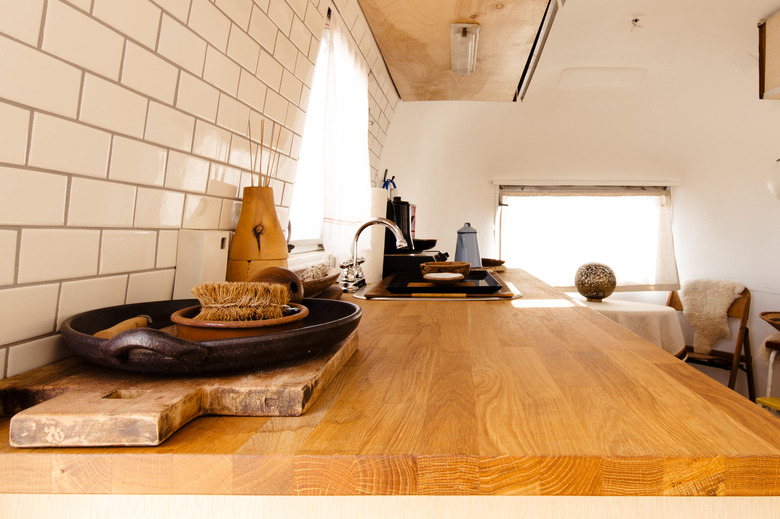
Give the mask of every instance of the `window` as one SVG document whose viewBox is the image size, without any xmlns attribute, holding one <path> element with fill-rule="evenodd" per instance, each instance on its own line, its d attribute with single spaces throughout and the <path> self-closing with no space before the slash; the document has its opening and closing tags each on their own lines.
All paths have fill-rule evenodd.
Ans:
<svg viewBox="0 0 780 519">
<path fill-rule="evenodd" d="M 499 187 L 499 247 L 501 256 L 509 267 L 521 268 L 551 285 L 567 290 L 574 290 L 574 278 L 577 270 L 583 263 L 596 262 L 606 264 L 614 270 L 618 284 L 616 290 L 669 290 L 679 288 L 671 225 L 671 196 L 669 187 L 531 186 L 503 186 Z"/>
<path fill-rule="evenodd" d="M 292 240 L 300 250 L 311 249 L 313 244 L 322 244 L 327 252 L 338 262 L 348 257 L 355 230 L 359 224 L 368 219 L 370 199 L 370 170 L 368 152 L 368 107 L 367 68 L 362 56 L 335 12 L 324 29 L 317 59 L 297 170 L 290 215 Z"/>
</svg>

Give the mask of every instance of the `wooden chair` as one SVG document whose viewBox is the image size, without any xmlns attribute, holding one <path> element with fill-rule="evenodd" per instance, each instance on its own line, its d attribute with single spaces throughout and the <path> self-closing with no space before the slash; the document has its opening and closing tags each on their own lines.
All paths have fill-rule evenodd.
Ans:
<svg viewBox="0 0 780 519">
<path fill-rule="evenodd" d="M 728 310 L 727 314 L 729 318 L 740 319 L 739 329 L 733 352 L 713 350 L 708 354 L 695 353 L 692 346 L 686 345 L 687 356 L 686 361 L 691 363 L 716 367 L 730 371 L 728 387 L 733 390 L 735 385 L 737 374 L 740 369 L 745 371 L 747 378 L 749 399 L 754 402 L 756 398 L 753 373 L 752 357 L 749 336 L 749 330 L 747 326 L 751 296 L 747 287 L 742 293 L 732 304 Z M 684 309 L 677 291 L 671 291 L 666 305 L 680 311 Z"/>
</svg>

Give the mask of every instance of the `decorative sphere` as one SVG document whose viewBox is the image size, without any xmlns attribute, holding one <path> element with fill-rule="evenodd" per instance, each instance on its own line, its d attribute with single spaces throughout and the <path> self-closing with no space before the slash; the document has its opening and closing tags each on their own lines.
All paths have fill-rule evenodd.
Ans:
<svg viewBox="0 0 780 519">
<path fill-rule="evenodd" d="M 616 286 L 616 278 L 614 272 L 609 266 L 598 263 L 588 263 L 581 266 L 577 271 L 575 277 L 575 285 L 578 292 L 590 301 L 600 301 L 612 294 Z"/>
</svg>

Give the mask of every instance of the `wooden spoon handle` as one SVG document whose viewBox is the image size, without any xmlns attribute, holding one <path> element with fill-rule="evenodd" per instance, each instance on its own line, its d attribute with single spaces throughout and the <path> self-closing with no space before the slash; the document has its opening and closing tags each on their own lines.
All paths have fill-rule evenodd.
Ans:
<svg viewBox="0 0 780 519">
<path fill-rule="evenodd" d="M 147 327 L 152 321 L 151 317 L 147 315 L 140 315 L 135 317 L 125 320 L 109 328 L 99 331 L 94 334 L 95 337 L 109 339 L 123 331 L 136 328 Z"/>
</svg>

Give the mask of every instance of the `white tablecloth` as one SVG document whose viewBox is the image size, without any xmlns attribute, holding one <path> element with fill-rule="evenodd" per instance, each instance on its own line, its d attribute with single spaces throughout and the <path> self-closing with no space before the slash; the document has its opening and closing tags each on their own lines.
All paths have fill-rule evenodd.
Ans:
<svg viewBox="0 0 780 519">
<path fill-rule="evenodd" d="M 681 358 L 684 356 L 685 342 L 677 311 L 667 306 L 608 298 L 600 302 L 581 300 L 582 303 L 665 350 L 670 353 Z"/>
</svg>

